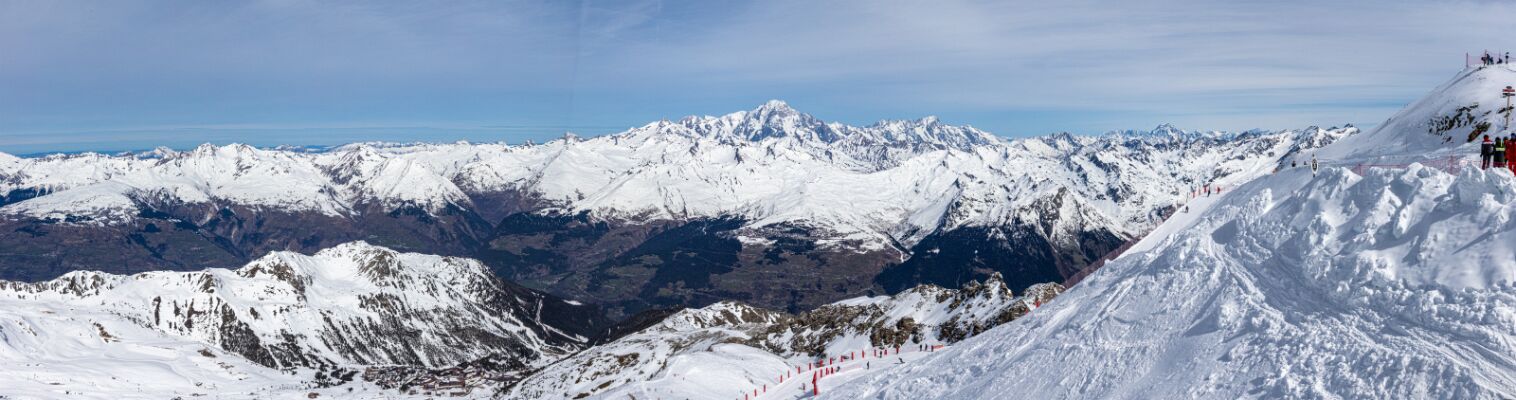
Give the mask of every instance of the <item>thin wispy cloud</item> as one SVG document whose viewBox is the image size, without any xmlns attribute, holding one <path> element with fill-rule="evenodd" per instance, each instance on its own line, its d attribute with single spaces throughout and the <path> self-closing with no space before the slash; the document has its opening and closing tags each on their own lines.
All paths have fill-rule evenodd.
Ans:
<svg viewBox="0 0 1516 400">
<path fill-rule="evenodd" d="M 671 2 L 656 1 L 324 2 L 290 0 L 243 2 L 0 2 L 0 105 L 0 150 L 18 152 L 112 148 L 153 139 L 180 146 L 208 140 L 267 141 L 266 130 L 216 130 L 217 135 L 147 135 L 141 131 L 174 127 L 271 126 L 307 130 L 305 137 L 334 142 L 395 137 L 393 130 L 334 129 L 330 127 L 420 127 L 411 140 L 538 140 L 562 135 L 562 130 L 459 130 L 455 126 L 578 127 L 581 134 L 607 133 L 655 119 L 741 110 L 775 97 L 824 119 L 855 123 L 928 115 L 1013 136 L 1066 131 L 1089 133 L 1170 123 L 1193 129 L 1297 128 L 1311 125 L 1374 124 L 1460 69 L 1464 53 L 1510 46 L 1504 27 L 1516 14 L 1516 4 L 1480 1 L 1213 2 L 1200 0 L 1015 2 L 773 1 Z"/>
</svg>

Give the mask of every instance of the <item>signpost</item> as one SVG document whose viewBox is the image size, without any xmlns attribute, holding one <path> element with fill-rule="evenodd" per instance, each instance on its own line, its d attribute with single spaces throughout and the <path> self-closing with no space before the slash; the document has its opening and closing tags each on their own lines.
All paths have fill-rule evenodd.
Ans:
<svg viewBox="0 0 1516 400">
<path fill-rule="evenodd" d="M 1512 98 L 1516 96 L 1516 89 L 1508 85 L 1502 91 L 1502 95 L 1507 101 L 1505 116 L 1505 123 L 1504 127 L 1507 131 L 1511 130 L 1510 119 L 1511 121 L 1512 105 Z"/>
</svg>

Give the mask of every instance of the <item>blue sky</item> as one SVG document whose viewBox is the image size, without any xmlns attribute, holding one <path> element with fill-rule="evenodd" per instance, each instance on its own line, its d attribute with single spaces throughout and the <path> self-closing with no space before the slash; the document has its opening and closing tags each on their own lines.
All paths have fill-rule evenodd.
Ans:
<svg viewBox="0 0 1516 400">
<path fill-rule="evenodd" d="M 1186 129 L 1231 130 L 1377 123 L 1456 72 L 1466 52 L 1516 46 L 1511 32 L 1516 6 L 1499 1 L 957 1 L 547 1 L 365 2 L 280 0 L 248 2 L 0 0 L 0 151 L 20 153 L 192 146 L 199 143 L 333 144 L 357 141 L 540 141 L 571 131 L 585 135 L 608 134 L 655 120 L 750 109 L 771 98 L 823 119 L 856 124 L 933 115 L 1007 136 L 1149 128 L 1167 122 Z"/>
</svg>

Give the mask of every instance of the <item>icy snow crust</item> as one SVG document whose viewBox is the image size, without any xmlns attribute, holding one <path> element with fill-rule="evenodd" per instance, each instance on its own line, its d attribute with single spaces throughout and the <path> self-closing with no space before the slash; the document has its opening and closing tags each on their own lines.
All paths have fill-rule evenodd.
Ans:
<svg viewBox="0 0 1516 400">
<path fill-rule="evenodd" d="M 909 399 L 1084 398 L 1138 399 L 1161 398 L 1434 398 L 1495 399 L 1516 397 L 1516 194 L 1516 177 L 1504 170 L 1465 169 L 1456 175 L 1415 163 L 1405 168 L 1368 168 L 1361 176 L 1344 167 L 1329 167 L 1314 175 L 1305 167 L 1264 177 L 1221 196 L 1191 203 L 1193 211 L 1170 219 L 1127 255 L 1111 263 L 1029 317 L 1001 326 L 918 363 L 835 390 L 837 398 Z M 1377 143 L 1368 151 L 1347 140 L 1322 150 L 1343 164 L 1371 163 L 1387 159 L 1416 160 L 1470 159 L 1471 147 L 1457 143 L 1431 145 L 1425 131 L 1388 126 L 1363 137 Z M 1468 93 L 1496 92 L 1511 77 L 1508 70 L 1492 68 L 1465 73 L 1390 121 L 1431 120 L 1439 108 L 1424 105 L 1469 103 Z"/>
<path fill-rule="evenodd" d="M 166 203 L 241 205 L 255 208 L 351 217 L 377 206 L 386 211 L 410 206 L 435 213 L 450 207 L 472 208 L 470 195 L 513 192 L 541 200 L 548 213 L 587 213 L 598 219 L 631 220 L 742 217 L 754 229 L 779 224 L 815 227 L 823 245 L 850 243 L 862 249 L 912 246 L 935 231 L 965 226 L 1000 226 L 1049 220 L 1036 205 L 1061 196 L 1067 224 L 1103 226 L 1120 235 L 1136 236 L 1157 223 L 1160 210 L 1179 202 L 1200 185 L 1226 179 L 1246 180 L 1290 157 L 1300 158 L 1302 149 L 1354 133 L 1354 129 L 1227 133 L 1184 132 L 1165 125 L 1149 132 L 1119 132 L 1097 137 L 1062 135 L 1008 141 L 971 127 L 946 125 L 933 118 L 881 122 L 864 128 L 823 122 L 775 100 L 751 111 L 651 123 L 622 133 L 585 140 L 570 137 L 541 145 L 359 143 L 321 152 L 260 149 L 244 145 L 202 146 L 191 151 L 114 156 L 92 154 L 0 159 L 0 193 L 33 189 L 44 195 L 0 207 L 0 215 L 106 224 L 130 220 L 145 206 Z M 1078 226 L 1060 226 L 1049 238 L 1075 242 Z"/>
</svg>

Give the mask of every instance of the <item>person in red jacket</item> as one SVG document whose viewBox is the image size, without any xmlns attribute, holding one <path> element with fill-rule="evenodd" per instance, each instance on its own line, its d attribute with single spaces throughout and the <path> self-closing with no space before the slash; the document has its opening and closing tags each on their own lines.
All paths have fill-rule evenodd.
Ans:
<svg viewBox="0 0 1516 400">
<path fill-rule="evenodd" d="M 1506 158 L 1507 164 L 1513 173 L 1516 173 L 1516 142 L 1516 132 L 1506 139 Z"/>
</svg>

